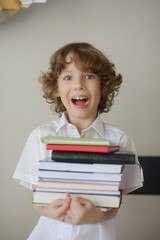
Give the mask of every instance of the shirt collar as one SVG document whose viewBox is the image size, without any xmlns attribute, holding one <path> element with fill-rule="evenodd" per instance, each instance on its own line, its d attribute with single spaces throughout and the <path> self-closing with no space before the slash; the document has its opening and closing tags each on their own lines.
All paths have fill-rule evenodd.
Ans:
<svg viewBox="0 0 160 240">
<path fill-rule="evenodd" d="M 101 119 L 100 114 L 98 114 L 98 116 L 94 122 L 86 129 L 83 131 L 86 131 L 92 128 L 93 129 L 97 132 L 98 132 L 101 138 L 104 138 L 104 128 L 102 118 Z M 59 124 L 57 130 L 56 128 L 56 132 L 57 132 L 66 125 L 68 125 L 69 124 L 66 116 L 67 116 L 67 112 L 64 112 L 60 118 L 59 120 Z"/>
<path fill-rule="evenodd" d="M 96 130 L 94 131 L 97 131 L 101 137 L 102 138 L 104 138 L 104 127 L 102 119 L 100 116 L 100 114 L 98 114 L 98 117 L 96 119 L 89 128 L 92 128 Z"/>
<path fill-rule="evenodd" d="M 57 133 L 61 128 L 67 124 L 68 124 L 68 121 L 66 116 L 66 112 L 64 112 L 60 118 L 59 120 L 59 124 L 56 130 Z"/>
</svg>

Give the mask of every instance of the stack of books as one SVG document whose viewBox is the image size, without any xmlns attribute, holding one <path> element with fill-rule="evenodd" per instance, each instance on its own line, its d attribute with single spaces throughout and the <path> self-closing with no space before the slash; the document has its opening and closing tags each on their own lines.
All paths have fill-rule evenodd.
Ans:
<svg viewBox="0 0 160 240">
<path fill-rule="evenodd" d="M 38 185 L 33 195 L 33 203 L 40 205 L 46 205 L 59 198 L 64 199 L 66 192 L 70 192 L 71 197 L 78 196 L 85 198 L 92 201 L 96 207 L 103 208 L 119 208 L 121 201 L 121 193 L 119 189 L 122 176 L 122 169 L 124 164 L 135 164 L 135 157 L 134 153 L 122 152 L 119 151 L 119 146 L 111 146 L 109 141 L 104 139 L 69 138 L 57 137 L 42 137 L 41 141 L 46 144 L 46 150 L 52 150 L 51 157 L 39 161 L 39 178 Z"/>
</svg>

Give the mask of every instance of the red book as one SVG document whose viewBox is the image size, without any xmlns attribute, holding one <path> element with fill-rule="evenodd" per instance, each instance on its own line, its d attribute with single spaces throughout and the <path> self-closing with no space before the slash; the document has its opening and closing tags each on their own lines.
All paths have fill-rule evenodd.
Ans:
<svg viewBox="0 0 160 240">
<path fill-rule="evenodd" d="M 100 146 L 84 145 L 69 145 L 53 144 L 46 144 L 46 149 L 48 150 L 65 151 L 71 151 L 88 152 L 97 152 L 108 153 L 117 151 L 121 148 L 118 146 Z"/>
</svg>

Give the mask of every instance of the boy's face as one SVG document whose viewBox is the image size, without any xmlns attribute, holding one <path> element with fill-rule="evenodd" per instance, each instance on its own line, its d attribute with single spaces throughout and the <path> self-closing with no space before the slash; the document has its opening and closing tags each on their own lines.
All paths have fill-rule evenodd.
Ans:
<svg viewBox="0 0 160 240">
<path fill-rule="evenodd" d="M 90 124 L 96 119 L 97 115 L 97 110 L 98 106 L 101 96 L 101 84 L 98 76 L 94 74 L 80 71 L 75 65 L 74 62 L 70 62 L 72 63 L 66 64 L 66 66 L 62 71 L 58 78 L 58 85 L 57 96 L 60 97 L 63 104 L 67 110 L 69 118 L 69 122 L 73 123 L 79 121 L 83 120 L 88 121 L 89 125 Z"/>
</svg>

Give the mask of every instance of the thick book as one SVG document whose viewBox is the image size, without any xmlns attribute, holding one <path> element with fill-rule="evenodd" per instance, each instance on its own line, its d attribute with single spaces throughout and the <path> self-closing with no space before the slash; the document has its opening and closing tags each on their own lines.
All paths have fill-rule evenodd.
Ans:
<svg viewBox="0 0 160 240">
<path fill-rule="evenodd" d="M 118 208 L 120 205 L 121 200 L 121 196 L 104 195 L 94 194 L 88 194 L 74 193 L 70 192 L 72 198 L 75 198 L 73 197 L 78 196 L 89 200 L 93 202 L 95 206 L 100 207 L 105 207 Z M 66 199 L 66 197 L 65 193 L 55 192 L 43 192 L 34 190 L 33 193 L 33 202 L 34 204 L 43 205 L 47 205 L 51 203 L 53 201 L 57 199 Z"/>
<path fill-rule="evenodd" d="M 51 170 L 68 171 L 72 171 L 85 172 L 89 172 L 114 173 L 121 173 L 122 169 L 122 165 L 110 164 L 94 164 L 80 163 L 62 162 L 58 162 L 54 161 L 49 157 L 39 161 L 39 169 L 44 170 Z"/>
<path fill-rule="evenodd" d="M 71 151 L 73 152 L 67 151 L 52 151 L 52 160 L 59 162 L 64 162 L 83 163 L 89 163 L 108 164 L 134 164 L 135 162 L 135 154 L 131 152 L 120 152 L 120 151 L 113 153 L 102 153 L 84 152 L 79 152 Z"/>
<path fill-rule="evenodd" d="M 39 169 L 39 178 L 44 178 L 61 179 L 72 179 L 77 180 L 75 179 L 84 180 L 89 180 L 106 181 L 121 181 L 121 174 L 113 173 L 95 173 L 81 172 L 63 171 L 45 170 Z"/>
<path fill-rule="evenodd" d="M 64 144 L 71 145 L 69 144 L 74 145 L 101 145 L 106 146 L 110 145 L 110 141 L 105 139 L 88 138 L 81 138 L 65 137 L 48 136 L 44 136 L 46 137 L 41 137 L 41 139 L 40 139 L 42 143 L 49 144 Z"/>
<path fill-rule="evenodd" d="M 119 187 L 119 182 L 107 182 L 109 183 L 103 182 L 95 182 L 97 181 L 92 182 L 82 181 L 84 182 L 72 181 L 53 181 L 47 180 L 49 181 L 42 179 L 44 180 L 39 180 L 38 185 L 38 187 L 43 188 L 49 189 L 50 188 L 66 189 L 70 189 L 70 191 L 74 189 L 85 190 L 97 190 L 114 191 L 118 191 Z"/>
<path fill-rule="evenodd" d="M 120 146 L 102 146 L 86 145 L 70 145 L 62 144 L 64 145 L 60 144 L 47 144 L 46 147 L 47 150 L 51 150 L 66 151 L 71 151 L 88 152 L 99 152 L 108 153 L 118 151 L 120 148 Z"/>
</svg>

